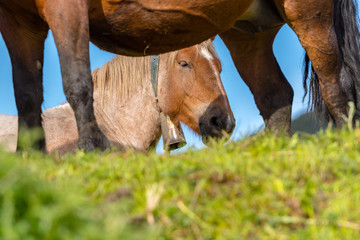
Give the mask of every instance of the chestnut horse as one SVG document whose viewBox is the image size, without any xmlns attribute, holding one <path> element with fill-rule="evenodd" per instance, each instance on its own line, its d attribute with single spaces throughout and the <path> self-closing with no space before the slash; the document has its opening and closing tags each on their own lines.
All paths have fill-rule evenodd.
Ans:
<svg viewBox="0 0 360 240">
<path fill-rule="evenodd" d="M 120 149 L 129 148 L 139 151 L 147 151 L 150 147 L 155 147 L 161 135 L 160 122 L 160 111 L 167 115 L 176 126 L 181 121 L 191 128 L 194 132 L 205 137 L 222 137 L 221 131 L 231 134 L 234 128 L 235 121 L 225 92 L 220 77 L 221 65 L 211 39 L 191 47 L 160 55 L 157 84 L 157 101 L 152 83 L 150 57 L 127 57 L 119 55 L 92 73 L 94 84 L 94 109 L 97 122 L 100 128 L 105 134 L 113 145 Z M 48 153 L 57 152 L 61 154 L 69 151 L 74 152 L 77 147 L 78 136 L 75 117 L 70 105 L 67 103 L 60 106 L 44 110 L 42 116 L 42 125 L 44 129 L 46 142 L 46 149 Z M 9 116 L 2 116 L 0 120 L 7 120 Z M 8 132 L 3 129 L 4 135 Z"/>
<path fill-rule="evenodd" d="M 190 0 L 186 1 L 174 0 L 130 0 L 0 0 L 0 31 L 8 48 L 13 66 L 13 78 L 20 123 L 32 127 L 41 125 L 43 47 L 48 30 L 52 30 L 60 59 L 65 94 L 75 113 L 79 135 L 79 147 L 89 151 L 96 147 L 105 148 L 108 142 L 96 123 L 93 108 L 92 84 L 89 61 L 89 40 L 102 49 L 115 53 L 135 56 L 161 53 L 190 46 L 201 42 L 219 33 L 229 50 L 240 75 L 250 88 L 267 128 L 275 132 L 281 131 L 290 135 L 290 124 L 293 90 L 284 76 L 274 56 L 272 48 L 273 41 L 281 26 L 287 24 L 295 31 L 311 62 L 315 81 L 320 86 L 322 99 L 339 128 L 344 124 L 343 115 L 347 113 L 347 102 L 353 100 L 359 109 L 359 84 L 357 80 L 359 69 L 359 37 L 354 0 Z"/>
</svg>

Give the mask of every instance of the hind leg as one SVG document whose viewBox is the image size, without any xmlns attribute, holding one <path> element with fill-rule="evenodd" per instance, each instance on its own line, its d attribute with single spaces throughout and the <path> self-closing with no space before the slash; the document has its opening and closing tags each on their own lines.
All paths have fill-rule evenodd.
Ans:
<svg viewBox="0 0 360 240">
<path fill-rule="evenodd" d="M 286 135 L 291 135 L 290 125 L 291 123 L 291 111 L 293 96 L 293 90 L 281 71 L 272 51 L 273 42 L 279 28 L 275 28 L 262 33 L 249 34 L 233 29 L 231 29 L 219 35 L 228 48 L 237 69 L 240 75 L 249 87 L 254 96 L 256 104 L 265 122 L 266 128 L 274 133 L 282 133 Z"/>
<path fill-rule="evenodd" d="M 47 35 L 48 29 L 47 25 L 40 19 L 33 18 L 33 21 L 37 20 L 36 25 L 34 22 L 30 23 L 25 19 L 16 15 L 8 15 L 7 17 L 2 19 L 0 25 L 1 32 L 8 49 L 11 60 L 12 66 L 13 81 L 16 104 L 18 112 L 18 118 L 19 130 L 21 130 L 25 127 L 30 128 L 37 128 L 41 129 L 41 107 L 43 100 L 42 73 L 43 60 L 44 42 Z M 44 136 L 37 143 L 38 147 L 44 150 L 45 147 Z M 22 138 L 21 133 L 23 131 L 19 131 L 18 139 Z M 6 14 L 4 10 L 2 14 Z"/>
<path fill-rule="evenodd" d="M 344 125 L 345 121 L 343 117 L 347 112 L 347 103 L 349 99 L 341 86 L 340 79 L 340 64 L 339 51 L 335 32 L 333 27 L 332 12 L 332 1 L 324 0 L 277 0 L 276 2 L 281 14 L 285 20 L 297 35 L 302 45 L 306 51 L 318 76 L 320 85 L 321 95 L 330 113 L 334 119 L 338 128 L 340 128 Z"/>
<path fill-rule="evenodd" d="M 93 101 L 93 82 L 91 77 L 89 57 L 89 31 L 88 8 L 89 1 L 79 0 L 71 1 L 60 1 L 56 4 L 51 1 L 47 1 L 43 9 L 48 23 L 52 31 L 59 55 L 63 82 L 65 94 L 75 114 L 79 136 L 79 147 L 87 152 L 96 148 L 104 149 L 109 146 L 108 140 L 100 130 L 94 116 Z"/>
</svg>

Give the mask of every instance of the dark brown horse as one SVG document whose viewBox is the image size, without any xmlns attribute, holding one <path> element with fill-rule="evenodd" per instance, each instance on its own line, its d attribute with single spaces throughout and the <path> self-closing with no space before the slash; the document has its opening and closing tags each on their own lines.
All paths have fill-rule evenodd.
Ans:
<svg viewBox="0 0 360 240">
<path fill-rule="evenodd" d="M 321 89 L 321 95 L 327 108 L 339 127 L 345 122 L 342 117 L 347 111 L 347 101 L 352 100 L 360 107 L 358 90 L 359 37 L 353 0 L 190 0 L 186 1 L 174 0 L 132 0 L 0 0 L 0 30 L 8 47 L 13 67 L 13 77 L 16 101 L 21 124 L 26 124 L 31 127 L 41 126 L 42 80 L 43 48 L 48 29 L 52 30 L 60 59 L 65 94 L 75 113 L 79 134 L 79 146 L 87 151 L 97 147 L 103 148 L 107 146 L 107 141 L 96 123 L 93 108 L 92 85 L 89 62 L 89 40 L 101 48 L 115 53 L 135 56 L 160 53 L 186 47 L 201 42 L 218 33 L 229 49 L 238 71 L 253 93 L 257 105 L 268 129 L 290 133 L 290 116 L 293 94 L 293 90 L 282 73 L 273 54 L 272 45 L 275 37 L 281 26 L 287 23 L 296 33 L 312 64 L 314 78 L 313 82 L 318 82 Z"/>
</svg>

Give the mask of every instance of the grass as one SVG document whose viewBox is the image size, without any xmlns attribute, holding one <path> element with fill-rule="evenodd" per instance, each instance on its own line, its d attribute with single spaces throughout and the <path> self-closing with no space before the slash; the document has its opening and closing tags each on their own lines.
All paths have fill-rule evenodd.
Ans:
<svg viewBox="0 0 360 240">
<path fill-rule="evenodd" d="M 106 152 L 78 153 L 60 158 L 46 155 L 29 149 L 16 154 L 0 153 L 0 239 L 162 239 L 272 239 L 276 240 L 325 239 L 360 239 L 360 128 L 339 131 L 327 130 L 316 135 L 295 135 L 291 139 L 271 136 L 263 133 L 224 145 L 216 144 L 211 148 L 172 155 L 142 154 Z"/>
</svg>

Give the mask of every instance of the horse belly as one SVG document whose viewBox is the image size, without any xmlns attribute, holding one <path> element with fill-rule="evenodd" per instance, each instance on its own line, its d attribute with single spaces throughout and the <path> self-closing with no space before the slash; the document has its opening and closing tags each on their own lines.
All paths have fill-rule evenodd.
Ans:
<svg viewBox="0 0 360 240">
<path fill-rule="evenodd" d="M 136 0 L 132 1 L 112 0 L 102 0 L 101 2 L 93 0 L 92 5 L 89 12 L 91 41 L 103 49 L 114 53 L 129 55 L 142 55 L 157 54 L 174 50 L 190 46 L 203 41 L 232 27 L 235 22 L 239 17 L 251 4 L 252 0 L 205 0 L 201 1 L 195 0 L 188 1 L 172 0 L 165 1 L 155 0 Z"/>
<path fill-rule="evenodd" d="M 39 15 L 37 6 L 35 0 L 0 0 L 0 8 L 6 9 L 6 11 L 10 11 L 12 15 L 13 14 L 20 15 L 18 14 L 24 15 L 26 15 L 22 17 L 26 17 L 29 15 Z"/>
</svg>

